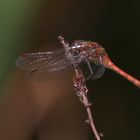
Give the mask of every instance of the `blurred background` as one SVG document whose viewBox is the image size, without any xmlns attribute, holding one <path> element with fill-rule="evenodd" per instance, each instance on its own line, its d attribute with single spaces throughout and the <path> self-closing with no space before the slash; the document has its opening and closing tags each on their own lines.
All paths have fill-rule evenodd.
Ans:
<svg viewBox="0 0 140 140">
<path fill-rule="evenodd" d="M 57 39 L 58 35 L 63 35 L 67 41 L 72 42 L 78 39 L 89 40 L 99 42 L 105 48 L 113 62 L 118 66 L 135 77 L 140 78 L 140 65 L 139 61 L 140 51 L 140 39 L 139 35 L 140 29 L 139 25 L 140 13 L 140 2 L 137 0 L 92 0 L 71 0 L 67 1 L 63 0 L 34 0 L 0 0 L 0 86 L 0 140 L 53 140 L 57 139 L 78 140 L 95 139 L 88 125 L 83 122 L 86 120 L 86 113 L 84 108 L 79 101 L 73 90 L 72 80 L 73 70 L 64 71 L 49 75 L 45 78 L 38 80 L 24 71 L 20 70 L 15 67 L 15 61 L 19 55 L 23 53 L 33 51 L 50 48 L 58 48 L 62 47 Z M 93 104 L 92 109 L 96 126 L 99 132 L 102 132 L 104 135 L 103 139 L 108 140 L 127 140 L 140 139 L 139 131 L 140 129 L 140 90 L 123 78 L 109 70 L 107 70 L 102 78 L 93 81 L 91 80 L 87 82 L 90 100 Z"/>
</svg>

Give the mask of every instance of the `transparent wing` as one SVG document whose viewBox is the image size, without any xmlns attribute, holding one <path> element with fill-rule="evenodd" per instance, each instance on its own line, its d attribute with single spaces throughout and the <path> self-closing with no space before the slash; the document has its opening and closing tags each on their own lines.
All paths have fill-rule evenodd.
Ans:
<svg viewBox="0 0 140 140">
<path fill-rule="evenodd" d="M 71 65 L 65 55 L 65 53 L 64 49 L 56 49 L 58 50 L 54 50 L 49 52 L 41 52 L 31 53 L 27 53 L 19 57 L 16 61 L 16 66 L 23 69 L 28 71 L 31 72 L 51 72 L 61 70 L 66 68 L 70 66 L 71 66 Z"/>
<path fill-rule="evenodd" d="M 103 65 L 97 64 L 96 64 L 92 61 L 90 61 L 90 65 L 93 73 L 91 77 L 93 80 L 97 79 L 103 76 L 103 75 L 105 71 L 105 67 Z M 86 78 L 90 76 L 91 74 L 91 72 L 86 62 L 84 62 L 79 65 L 79 66 L 81 69 L 85 77 Z"/>
</svg>

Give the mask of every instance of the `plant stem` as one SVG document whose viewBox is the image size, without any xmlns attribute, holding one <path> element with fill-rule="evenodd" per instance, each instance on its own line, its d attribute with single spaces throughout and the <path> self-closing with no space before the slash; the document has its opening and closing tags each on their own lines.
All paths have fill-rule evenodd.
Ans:
<svg viewBox="0 0 140 140">
<path fill-rule="evenodd" d="M 101 139 L 98 133 L 94 123 L 91 111 L 90 107 L 86 107 L 85 105 L 87 112 L 88 118 L 88 122 L 91 127 L 94 134 L 97 140 L 101 140 Z M 88 103 L 88 99 L 85 95 L 84 99 L 85 97 L 85 101 L 86 99 Z"/>
<path fill-rule="evenodd" d="M 74 87 L 75 91 L 78 96 L 80 100 L 83 104 L 85 107 L 87 112 L 88 120 L 85 122 L 89 122 L 88 123 L 91 127 L 94 134 L 97 140 L 101 140 L 101 139 L 96 129 L 93 119 L 90 107 L 91 105 L 91 104 L 88 99 L 87 94 L 88 90 L 85 83 L 85 79 L 82 73 L 79 69 L 75 69 L 76 74 L 74 78 L 73 79 Z"/>
</svg>

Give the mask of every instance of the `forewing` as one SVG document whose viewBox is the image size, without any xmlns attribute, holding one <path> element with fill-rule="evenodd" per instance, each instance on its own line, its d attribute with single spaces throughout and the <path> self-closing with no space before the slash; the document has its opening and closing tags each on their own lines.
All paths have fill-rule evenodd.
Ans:
<svg viewBox="0 0 140 140">
<path fill-rule="evenodd" d="M 51 72 L 61 70 L 66 68 L 70 66 L 71 65 L 65 55 L 65 51 L 62 49 L 57 50 L 59 49 L 48 52 L 41 52 L 31 53 L 27 53 L 19 57 L 16 61 L 16 66 L 30 72 Z"/>
</svg>

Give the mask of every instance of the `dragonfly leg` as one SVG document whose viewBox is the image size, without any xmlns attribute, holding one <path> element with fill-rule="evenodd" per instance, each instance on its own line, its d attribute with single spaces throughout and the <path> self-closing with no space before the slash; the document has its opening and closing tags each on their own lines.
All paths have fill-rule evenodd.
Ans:
<svg viewBox="0 0 140 140">
<path fill-rule="evenodd" d="M 86 61 L 87 64 L 90 71 L 90 75 L 85 79 L 88 80 L 93 76 L 93 72 L 90 64 L 89 61 Z"/>
</svg>

